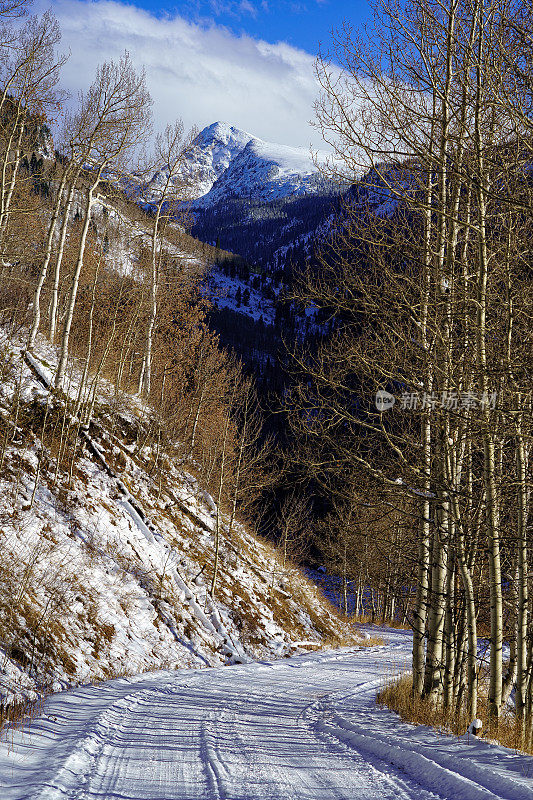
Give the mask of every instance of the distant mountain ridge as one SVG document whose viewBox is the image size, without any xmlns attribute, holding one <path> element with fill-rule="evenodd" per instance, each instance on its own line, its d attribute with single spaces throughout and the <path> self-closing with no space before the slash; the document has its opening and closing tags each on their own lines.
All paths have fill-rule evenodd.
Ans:
<svg viewBox="0 0 533 800">
<path fill-rule="evenodd" d="M 184 179 L 189 182 L 188 198 L 192 201 L 192 210 L 206 210 L 230 198 L 240 198 L 266 202 L 292 196 L 317 193 L 323 190 L 324 180 L 320 175 L 309 150 L 302 147 L 292 147 L 270 143 L 224 122 L 215 122 L 202 130 L 197 136 L 194 149 L 188 157 L 181 173 L 176 179 L 176 193 L 182 188 Z M 166 176 L 164 171 L 158 171 L 151 177 L 143 191 L 143 198 L 149 202 L 155 200 Z M 326 158 L 326 153 L 317 153 L 319 163 Z"/>
<path fill-rule="evenodd" d="M 193 203 L 193 207 L 203 209 L 211 207 L 229 198 L 240 198 L 266 202 L 304 194 L 314 194 L 322 189 L 324 181 L 319 174 L 309 151 L 305 149 L 274 144 L 252 137 L 240 151 L 230 159 L 229 164 L 213 184 L 210 190 Z M 319 158 L 324 159 L 326 155 L 320 154 Z"/>
</svg>

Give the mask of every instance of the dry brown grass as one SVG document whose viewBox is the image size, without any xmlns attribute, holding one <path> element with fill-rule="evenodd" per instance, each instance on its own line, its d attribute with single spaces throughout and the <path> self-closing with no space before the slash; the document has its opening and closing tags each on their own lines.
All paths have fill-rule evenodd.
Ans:
<svg viewBox="0 0 533 800">
<path fill-rule="evenodd" d="M 327 637 L 323 639 L 323 643 L 321 646 L 327 649 L 338 649 L 342 647 L 351 646 L 363 647 L 380 646 L 385 644 L 385 642 L 380 636 L 370 636 L 366 639 L 354 641 L 353 633 L 350 638 L 345 641 L 339 638 Z M 355 634 L 357 637 L 357 632 Z"/>
<path fill-rule="evenodd" d="M 440 707 L 435 708 L 426 700 L 413 697 L 411 693 L 412 683 L 412 674 L 405 674 L 389 680 L 377 696 L 377 703 L 382 707 L 386 707 L 397 713 L 402 720 L 418 725 L 430 726 L 443 733 L 451 733 L 457 736 L 464 735 L 471 721 L 464 709 L 456 709 L 446 710 Z M 479 694 L 477 715 L 483 722 L 482 737 L 497 742 L 505 747 L 533 755 L 531 743 L 527 746 L 524 741 L 514 715 L 511 711 L 505 711 L 498 724 L 490 721 L 488 710 L 488 701 L 485 686 L 481 686 Z"/>
<path fill-rule="evenodd" d="M 38 716 L 41 712 L 43 704 L 46 698 L 46 693 L 40 696 L 35 700 L 25 699 L 5 705 L 0 704 L 0 738 L 4 735 L 7 729 L 12 727 L 19 728 L 29 723 Z"/>
<path fill-rule="evenodd" d="M 359 614 L 356 618 L 357 623 L 362 624 L 374 624 L 400 630 L 411 630 L 410 626 L 396 619 L 385 618 L 383 621 L 379 616 L 375 615 L 373 619 L 371 614 Z"/>
<path fill-rule="evenodd" d="M 382 646 L 386 644 L 385 640 L 381 636 L 376 635 L 372 636 L 369 636 L 361 642 L 361 645 L 366 647 L 373 646 Z"/>
</svg>

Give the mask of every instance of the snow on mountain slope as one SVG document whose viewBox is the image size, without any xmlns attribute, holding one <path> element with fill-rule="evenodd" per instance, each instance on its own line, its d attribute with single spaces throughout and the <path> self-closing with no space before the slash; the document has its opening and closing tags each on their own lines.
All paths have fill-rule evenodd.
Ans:
<svg viewBox="0 0 533 800">
<path fill-rule="evenodd" d="M 317 175 L 317 170 L 307 149 L 269 143 L 224 122 L 216 122 L 203 129 L 196 138 L 194 146 L 185 159 L 183 167 L 173 182 L 175 198 L 193 200 L 194 209 L 208 208 L 229 197 L 243 197 L 266 201 L 319 190 L 323 183 Z M 150 203 L 157 201 L 166 178 L 165 169 L 154 173 L 139 191 L 143 202 Z M 317 154 L 320 160 L 325 158 L 325 154 Z"/>
<path fill-rule="evenodd" d="M 275 317 L 275 300 L 267 298 L 261 291 L 252 289 L 247 282 L 236 277 L 232 278 L 226 275 L 221 270 L 211 269 L 205 282 L 206 293 L 216 308 L 221 309 L 228 309 L 247 316 L 257 322 L 261 318 L 266 325 L 273 324 Z M 241 302 L 244 296 L 246 302 Z"/>
<path fill-rule="evenodd" d="M 41 716 L 28 729 L 10 732 L 9 741 L 0 745 L 0 784 L 3 800 L 201 800 L 402 800 L 533 800 L 532 758 L 475 737 L 442 735 L 429 728 L 401 723 L 393 713 L 375 706 L 376 690 L 386 677 L 409 662 L 412 636 L 404 631 L 379 630 L 388 640 L 384 646 L 302 655 L 287 661 L 266 661 L 223 669 L 167 672 L 111 681 L 97 687 L 86 686 L 48 699 Z"/>
<path fill-rule="evenodd" d="M 256 200 L 267 201 L 305 193 L 317 192 L 323 185 L 309 151 L 304 148 L 297 148 L 268 143 L 253 137 L 246 145 L 231 161 L 208 193 L 204 195 L 193 204 L 195 208 L 204 208 L 212 206 L 230 197 L 252 198 Z"/>
<path fill-rule="evenodd" d="M 182 197 L 184 192 L 183 187 L 184 183 L 189 186 L 186 193 L 189 198 L 198 198 L 208 193 L 217 179 L 221 176 L 230 164 L 254 137 L 248 133 L 223 122 L 215 122 L 202 130 L 196 138 L 194 148 L 187 157 L 181 173 L 176 177 L 174 182 L 178 196 Z M 165 169 L 154 174 L 143 191 L 143 198 L 149 201 L 156 201 L 166 178 Z"/>
<path fill-rule="evenodd" d="M 325 641 L 358 641 L 358 633 L 339 618 L 318 590 L 295 568 L 284 569 L 271 546 L 255 538 L 239 523 L 229 537 L 224 513 L 222 519 L 219 579 L 214 600 L 207 591 L 213 565 L 216 506 L 193 473 L 194 467 L 168 449 L 163 456 L 144 443 L 139 399 L 117 393 L 104 383 L 91 431 L 82 430 L 73 418 L 66 423 L 78 458 L 61 462 L 49 455 L 60 442 L 40 440 L 43 414 L 58 420 L 58 438 L 62 427 L 63 401 L 46 392 L 58 358 L 54 349 L 41 339 L 35 357 L 6 341 L 2 342 L 4 378 L 0 386 L 0 418 L 5 419 L 15 396 L 20 402 L 18 425 L 5 444 L 0 482 L 0 585 L 0 703 L 2 708 L 46 688 L 56 690 L 77 684 L 156 669 L 226 664 L 258 657 L 278 658 L 298 650 L 298 642 L 310 641 L 318 648 Z M 73 364 L 69 393 L 75 400 L 80 373 Z M 158 470 L 157 459 L 165 460 Z"/>
</svg>

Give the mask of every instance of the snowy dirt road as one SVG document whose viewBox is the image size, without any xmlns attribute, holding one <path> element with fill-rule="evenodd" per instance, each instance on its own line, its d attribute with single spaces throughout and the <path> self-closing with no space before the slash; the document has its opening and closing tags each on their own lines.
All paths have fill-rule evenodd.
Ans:
<svg viewBox="0 0 533 800">
<path fill-rule="evenodd" d="M 448 737 L 400 723 L 395 716 L 374 706 L 375 692 L 383 678 L 407 666 L 411 641 L 407 633 L 389 631 L 386 646 L 306 655 L 287 660 L 213 669 L 156 673 L 62 693 L 48 699 L 42 715 L 22 731 L 10 731 L 0 746 L 0 800 L 392 800 L 428 800 L 439 797 L 448 800 L 533 800 L 533 759 L 475 739 Z"/>
</svg>

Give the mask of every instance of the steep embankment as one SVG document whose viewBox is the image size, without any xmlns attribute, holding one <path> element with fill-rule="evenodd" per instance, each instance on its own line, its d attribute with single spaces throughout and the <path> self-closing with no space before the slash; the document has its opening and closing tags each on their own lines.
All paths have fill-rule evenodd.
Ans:
<svg viewBox="0 0 533 800">
<path fill-rule="evenodd" d="M 357 633 L 347 628 L 314 586 L 295 568 L 283 569 L 273 549 L 237 523 L 229 538 L 226 517 L 221 510 L 220 573 L 214 601 L 207 590 L 212 573 L 217 507 L 194 476 L 194 465 L 181 463 L 171 448 L 163 452 L 144 443 L 148 415 L 137 399 L 117 392 L 109 385 L 100 391 L 91 430 L 81 428 L 76 418 L 65 412 L 64 399 L 50 395 L 46 388 L 55 368 L 56 352 L 42 341 L 33 357 L 5 339 L 3 346 L 3 375 L 0 384 L 1 445 L 0 510 L 3 525 L 0 540 L 0 632 L 1 652 L 0 697 L 4 706 L 45 687 L 59 689 L 69 685 L 156 669 L 236 663 L 252 657 L 282 657 L 304 646 L 357 641 Z M 77 372 L 74 364 L 68 394 L 77 397 Z M 40 432 L 48 430 L 44 443 Z"/>
</svg>

